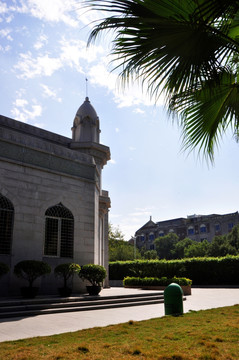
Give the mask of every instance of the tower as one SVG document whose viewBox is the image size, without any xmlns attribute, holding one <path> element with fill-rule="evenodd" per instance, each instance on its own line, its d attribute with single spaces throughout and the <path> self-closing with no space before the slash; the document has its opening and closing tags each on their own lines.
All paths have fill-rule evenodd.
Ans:
<svg viewBox="0 0 239 360">
<path fill-rule="evenodd" d="M 110 158 L 110 150 L 107 146 L 100 144 L 100 125 L 99 118 L 94 108 L 91 104 L 88 97 L 86 97 L 84 102 L 79 108 L 74 118 L 72 130 L 72 141 L 69 148 L 92 156 L 97 170 L 95 177 L 95 232 L 94 230 L 95 237 L 94 242 L 95 246 L 94 257 L 94 263 L 100 264 L 107 267 L 108 262 L 107 258 L 108 250 L 108 210 L 110 206 L 110 199 L 107 191 L 102 190 L 102 183 L 101 178 L 102 170 L 104 166 Z"/>
</svg>

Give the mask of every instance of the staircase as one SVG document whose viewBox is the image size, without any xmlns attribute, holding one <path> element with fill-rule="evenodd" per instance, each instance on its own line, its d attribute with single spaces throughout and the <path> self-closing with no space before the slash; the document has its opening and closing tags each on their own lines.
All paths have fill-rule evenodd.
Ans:
<svg viewBox="0 0 239 360">
<path fill-rule="evenodd" d="M 156 292 L 136 294 L 112 296 L 74 296 L 67 298 L 52 297 L 46 298 L 37 298 L 28 300 L 22 299 L 4 301 L 0 301 L 0 318 L 21 317 L 58 313 L 80 311 L 84 311 L 124 307 L 148 305 L 156 304 L 165 302 L 163 292 L 158 291 Z"/>
</svg>

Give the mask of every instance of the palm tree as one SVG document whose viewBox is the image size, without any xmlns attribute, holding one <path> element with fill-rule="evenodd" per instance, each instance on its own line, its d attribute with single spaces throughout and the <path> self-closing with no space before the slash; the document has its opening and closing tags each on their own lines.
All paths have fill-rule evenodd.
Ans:
<svg viewBox="0 0 239 360">
<path fill-rule="evenodd" d="M 103 30 L 114 30 L 112 53 L 117 61 L 115 69 L 120 70 L 120 76 L 124 84 L 133 78 L 137 78 L 146 84 L 149 92 L 156 102 L 160 94 L 164 93 L 167 107 L 170 113 L 177 116 L 182 127 L 183 135 L 183 148 L 191 150 L 197 148 L 213 162 L 214 150 L 220 139 L 230 124 L 236 139 L 239 132 L 239 77 L 238 70 L 239 48 L 239 1 L 220 0 L 98 0 L 86 0 L 87 5 L 92 9 L 109 12 L 109 16 L 97 23 L 89 36 L 88 44 L 94 41 Z"/>
</svg>

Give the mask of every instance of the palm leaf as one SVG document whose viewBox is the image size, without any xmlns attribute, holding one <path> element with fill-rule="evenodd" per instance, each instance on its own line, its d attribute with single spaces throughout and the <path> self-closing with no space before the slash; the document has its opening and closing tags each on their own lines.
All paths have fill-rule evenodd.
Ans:
<svg viewBox="0 0 239 360">
<path fill-rule="evenodd" d="M 217 80 L 210 80 L 210 85 L 207 81 L 202 88 L 194 93 L 186 94 L 181 94 L 171 100 L 171 110 L 181 113 L 183 132 L 183 145 L 185 149 L 194 149 L 198 147 L 207 157 L 208 155 L 211 162 L 214 158 L 214 150 L 215 146 L 218 146 L 220 138 L 229 126 L 233 124 L 233 128 L 235 135 L 238 133 L 239 125 L 239 104 L 238 100 L 239 94 L 239 84 L 235 82 L 235 74 L 223 70 L 223 73 L 219 75 Z"/>
<path fill-rule="evenodd" d="M 235 134 L 238 134 L 238 119 L 239 109 L 236 103 L 238 92 L 238 86 L 235 81 L 239 80 L 238 72 L 239 52 L 239 1 L 207 0 L 107 0 L 86 0 L 87 5 L 94 9 L 107 11 L 111 15 L 95 26 L 89 37 L 89 43 L 93 42 L 103 30 L 113 30 L 115 35 L 112 48 L 112 53 L 117 61 L 116 69 L 120 72 L 120 77 L 124 83 L 136 77 L 146 84 L 149 92 L 156 100 L 162 91 L 166 96 L 166 102 L 171 111 L 179 113 L 181 117 L 185 149 L 198 147 L 213 160 L 214 148 L 230 122 L 233 127 Z"/>
</svg>

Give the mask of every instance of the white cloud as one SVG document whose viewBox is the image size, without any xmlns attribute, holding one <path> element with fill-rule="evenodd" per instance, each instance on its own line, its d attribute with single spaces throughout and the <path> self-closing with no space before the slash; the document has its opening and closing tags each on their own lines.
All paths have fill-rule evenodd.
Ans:
<svg viewBox="0 0 239 360">
<path fill-rule="evenodd" d="M 146 114 L 144 113 L 146 112 L 139 108 L 137 108 L 133 110 L 134 113 L 139 114 Z"/>
<path fill-rule="evenodd" d="M 53 71 L 59 70 L 62 66 L 61 60 L 57 58 L 50 58 L 48 55 L 40 56 L 36 58 L 35 59 L 30 51 L 29 52 L 20 54 L 20 59 L 18 63 L 14 66 L 15 70 L 20 71 L 20 72 L 17 76 L 18 78 L 23 79 L 28 79 L 33 78 L 37 76 L 50 76 L 55 72 Z"/>
<path fill-rule="evenodd" d="M 8 13 L 6 12 L 8 11 L 7 4 L 6 3 L 0 2 L 0 14 Z"/>
<path fill-rule="evenodd" d="M 48 86 L 44 84 L 40 84 L 40 85 L 43 89 L 43 96 L 46 97 L 51 98 L 59 102 L 60 102 L 63 100 L 59 97 L 57 97 L 57 92 L 53 90 L 51 90 Z"/>
<path fill-rule="evenodd" d="M 107 58 L 105 57 L 98 60 L 98 64 L 91 67 L 88 73 L 90 78 L 91 83 L 98 85 L 103 86 L 113 93 L 115 102 L 119 108 L 125 107 L 129 107 L 141 104 L 145 106 L 151 106 L 155 104 L 154 99 L 150 98 L 147 94 L 146 88 L 144 92 L 138 82 L 132 82 L 128 86 L 124 88 L 118 84 L 118 76 L 115 72 L 111 72 L 107 70 Z M 157 105 L 163 105 L 163 98 L 160 97 L 158 101 Z"/>
<path fill-rule="evenodd" d="M 34 120 L 42 115 L 42 106 L 34 99 L 32 100 L 32 104 L 29 104 L 29 101 L 22 97 L 25 95 L 25 90 L 22 89 L 16 93 L 17 97 L 13 104 L 13 107 L 11 111 L 13 117 L 23 122 L 34 121 Z"/>
<path fill-rule="evenodd" d="M 80 63 L 80 59 L 85 60 L 89 63 L 96 60 L 103 51 L 103 47 L 95 47 L 90 50 L 92 51 L 87 51 L 86 46 L 86 42 L 79 40 L 73 40 L 67 41 L 63 38 L 60 42 L 60 47 L 58 51 L 59 56 L 51 56 L 47 53 L 42 55 L 34 56 L 32 52 L 22 53 L 20 55 L 20 59 L 14 67 L 15 71 L 17 71 L 17 77 L 21 79 L 31 79 L 38 76 L 50 76 L 56 71 L 68 66 L 79 72 L 84 73 L 83 69 Z M 47 42 L 47 36 L 42 35 L 35 44 L 34 47 L 38 50 L 42 47 L 44 42 Z"/>
<path fill-rule="evenodd" d="M 23 107 L 27 105 L 28 103 L 29 102 L 25 99 L 19 98 L 17 100 L 16 98 L 15 105 L 18 107 Z"/>
<path fill-rule="evenodd" d="M 45 44 L 48 42 L 48 39 L 46 35 L 42 34 L 43 35 L 40 35 L 38 39 L 34 45 L 34 48 L 37 50 L 41 49 L 44 45 Z"/>
<path fill-rule="evenodd" d="M 14 18 L 14 16 L 12 15 L 8 15 L 10 16 L 6 17 L 5 21 L 8 23 L 10 23 Z"/>
<path fill-rule="evenodd" d="M 115 128 L 115 132 L 117 133 L 121 131 L 120 130 L 119 128 Z"/>
<path fill-rule="evenodd" d="M 102 86 L 106 87 L 109 90 L 114 92 L 115 87 L 117 78 L 117 75 L 112 73 L 108 72 L 106 67 L 102 62 L 101 64 L 95 65 L 91 67 L 89 72 L 88 72 L 90 79 L 91 83 Z"/>
<path fill-rule="evenodd" d="M 11 48 L 9 45 L 5 46 L 4 47 L 0 45 L 0 51 L 2 51 L 4 53 L 8 52 Z"/>
<path fill-rule="evenodd" d="M 44 21 L 53 22 L 63 22 L 69 26 L 74 27 L 78 27 L 78 22 L 75 18 L 74 14 L 76 2 L 71 0 L 21 0 L 21 9 L 19 6 L 17 11 L 29 14 L 34 17 Z"/>
<path fill-rule="evenodd" d="M 114 165 L 115 163 L 116 165 L 116 161 L 114 159 L 110 159 L 112 160 L 109 160 L 109 163 Z"/>
<path fill-rule="evenodd" d="M 0 31 L 0 35 L 2 38 L 6 38 L 7 40 L 12 41 L 13 39 L 10 34 L 12 31 L 10 28 L 6 28 L 1 30 Z"/>
<path fill-rule="evenodd" d="M 137 149 L 135 147 L 131 146 L 129 148 L 130 151 L 135 151 Z"/>
</svg>

